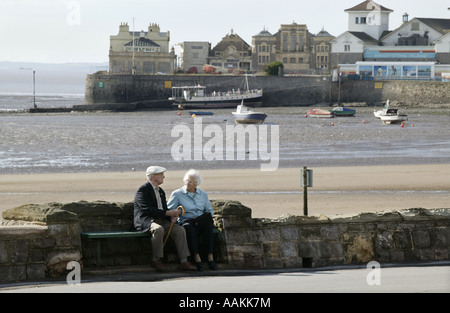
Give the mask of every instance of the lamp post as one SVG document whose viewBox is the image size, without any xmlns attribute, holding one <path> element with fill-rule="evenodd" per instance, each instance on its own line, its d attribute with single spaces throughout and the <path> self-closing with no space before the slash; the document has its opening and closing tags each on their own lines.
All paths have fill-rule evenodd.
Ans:
<svg viewBox="0 0 450 313">
<path fill-rule="evenodd" d="M 37 108 L 36 104 L 35 93 L 35 70 L 33 70 L 33 105 L 35 109 Z"/>
</svg>

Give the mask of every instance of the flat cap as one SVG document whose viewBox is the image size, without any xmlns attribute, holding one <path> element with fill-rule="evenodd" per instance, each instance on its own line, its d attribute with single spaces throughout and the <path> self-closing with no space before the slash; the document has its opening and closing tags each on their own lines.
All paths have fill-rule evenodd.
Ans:
<svg viewBox="0 0 450 313">
<path fill-rule="evenodd" d="M 167 169 L 163 167 L 157 166 L 151 166 L 147 168 L 146 175 L 148 178 L 150 175 L 162 173 L 166 171 L 167 171 Z"/>
</svg>

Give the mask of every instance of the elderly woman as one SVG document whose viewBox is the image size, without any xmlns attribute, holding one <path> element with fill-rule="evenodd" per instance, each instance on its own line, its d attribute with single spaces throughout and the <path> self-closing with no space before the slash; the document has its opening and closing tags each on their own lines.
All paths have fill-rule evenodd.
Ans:
<svg viewBox="0 0 450 313">
<path fill-rule="evenodd" d="M 201 189 L 196 187 L 203 181 L 198 171 L 191 169 L 184 175 L 184 186 L 173 192 L 168 202 L 169 209 L 174 209 L 181 205 L 185 208 L 185 215 L 179 217 L 178 223 L 182 225 L 185 229 L 189 248 L 192 256 L 194 256 L 196 265 L 198 270 L 202 272 L 203 268 L 199 252 L 199 235 L 203 236 L 206 246 L 208 254 L 208 264 L 211 269 L 216 270 L 217 266 L 214 261 L 213 256 L 213 223 L 212 219 L 214 212 L 210 203 L 207 193 Z"/>
</svg>

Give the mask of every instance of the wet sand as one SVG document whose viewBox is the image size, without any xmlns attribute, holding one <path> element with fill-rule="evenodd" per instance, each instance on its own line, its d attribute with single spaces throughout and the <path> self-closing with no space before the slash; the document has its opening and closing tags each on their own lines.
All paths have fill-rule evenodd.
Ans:
<svg viewBox="0 0 450 313">
<path fill-rule="evenodd" d="M 313 167 L 313 187 L 308 189 L 308 207 L 309 215 L 323 214 L 327 216 L 398 209 L 404 209 L 421 207 L 428 208 L 450 208 L 450 164 L 433 164 L 427 165 L 323 167 Z M 102 200 L 112 202 L 131 202 L 138 187 L 145 182 L 145 173 L 131 171 L 126 172 L 76 173 L 61 173 L 14 175 L 0 175 L 0 212 L 25 204 L 36 203 L 87 201 Z M 208 192 L 211 199 L 223 199 L 238 200 L 252 209 L 253 217 L 264 217 L 273 218 L 288 214 L 303 215 L 303 190 L 300 186 L 300 168 L 281 168 L 273 172 L 262 172 L 257 169 L 201 170 L 204 181 L 200 187 Z M 182 186 L 182 180 L 185 171 L 167 171 L 163 187 L 168 197 L 172 191 Z"/>
</svg>

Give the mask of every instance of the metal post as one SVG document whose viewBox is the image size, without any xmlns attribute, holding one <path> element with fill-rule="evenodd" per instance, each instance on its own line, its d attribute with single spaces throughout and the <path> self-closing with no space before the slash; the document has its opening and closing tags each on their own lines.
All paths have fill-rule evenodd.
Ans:
<svg viewBox="0 0 450 313">
<path fill-rule="evenodd" d="M 308 182 L 307 177 L 307 168 L 305 165 L 303 168 L 303 178 L 302 176 L 303 182 L 303 210 L 304 216 L 308 216 L 308 208 L 307 189 Z"/>
<path fill-rule="evenodd" d="M 36 104 L 35 95 L 35 70 L 33 70 L 33 104 L 34 108 L 37 108 Z"/>
</svg>

